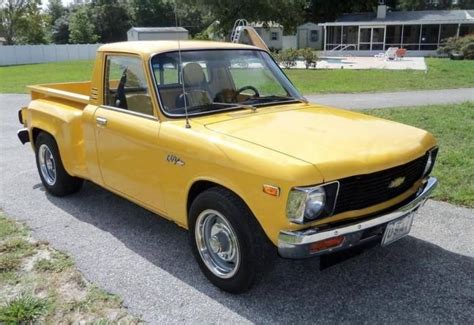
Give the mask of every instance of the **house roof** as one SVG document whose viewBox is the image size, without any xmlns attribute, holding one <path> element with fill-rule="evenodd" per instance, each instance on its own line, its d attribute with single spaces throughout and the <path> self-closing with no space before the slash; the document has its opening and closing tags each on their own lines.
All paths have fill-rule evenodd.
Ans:
<svg viewBox="0 0 474 325">
<path fill-rule="evenodd" d="M 133 27 L 128 30 L 130 31 L 134 30 L 132 31 L 147 33 L 160 33 L 179 32 L 188 32 L 188 30 L 182 27 Z"/>
<path fill-rule="evenodd" d="M 387 11 L 385 18 L 378 19 L 375 12 L 355 13 L 345 14 L 338 18 L 335 22 L 325 23 L 321 25 L 346 25 L 355 23 L 360 24 L 360 23 L 379 24 L 392 24 L 396 23 L 400 24 L 413 23 L 419 24 L 422 23 L 474 23 L 474 10 L 429 10 L 425 11 Z"/>
<path fill-rule="evenodd" d="M 298 26 L 297 29 L 316 28 L 319 26 L 317 24 L 310 22 L 308 22 Z"/>
</svg>

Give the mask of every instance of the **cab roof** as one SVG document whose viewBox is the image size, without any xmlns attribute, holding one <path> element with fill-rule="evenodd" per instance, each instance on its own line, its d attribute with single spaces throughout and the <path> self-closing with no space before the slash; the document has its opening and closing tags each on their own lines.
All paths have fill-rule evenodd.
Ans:
<svg viewBox="0 0 474 325">
<path fill-rule="evenodd" d="M 112 43 L 103 45 L 97 51 L 104 52 L 118 52 L 140 54 L 140 55 L 149 56 L 154 54 L 172 51 L 176 51 L 180 48 L 182 50 L 200 50 L 207 49 L 211 50 L 216 49 L 260 49 L 256 47 L 248 45 L 225 42 L 207 41 L 181 40 L 178 47 L 178 41 L 136 41 Z"/>
</svg>

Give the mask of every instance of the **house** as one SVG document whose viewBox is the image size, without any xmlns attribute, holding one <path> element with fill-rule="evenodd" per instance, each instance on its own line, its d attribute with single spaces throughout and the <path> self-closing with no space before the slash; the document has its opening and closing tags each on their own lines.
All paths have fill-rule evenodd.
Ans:
<svg viewBox="0 0 474 325">
<path fill-rule="evenodd" d="M 321 24 L 325 33 L 323 50 L 327 51 L 334 50 L 350 50 L 370 53 L 374 51 L 378 52 L 386 50 L 390 47 L 404 47 L 413 55 L 434 55 L 439 46 L 443 44 L 448 37 L 461 36 L 474 33 L 474 10 L 439 10 L 417 11 L 388 11 L 386 5 L 380 4 L 376 13 L 357 13 L 344 15 L 335 21 Z"/>
<path fill-rule="evenodd" d="M 127 41 L 153 40 L 187 40 L 189 35 L 189 31 L 182 27 L 133 27 L 127 31 Z"/>
<path fill-rule="evenodd" d="M 277 50 L 281 50 L 283 47 L 283 26 L 277 23 L 271 22 L 266 23 L 252 23 L 250 24 L 256 31 L 260 36 L 268 47 L 268 48 Z"/>
<path fill-rule="evenodd" d="M 315 23 L 308 22 L 304 24 L 297 27 L 297 31 L 296 35 L 297 39 L 297 48 L 311 48 L 321 50 L 323 46 L 323 28 Z"/>
</svg>

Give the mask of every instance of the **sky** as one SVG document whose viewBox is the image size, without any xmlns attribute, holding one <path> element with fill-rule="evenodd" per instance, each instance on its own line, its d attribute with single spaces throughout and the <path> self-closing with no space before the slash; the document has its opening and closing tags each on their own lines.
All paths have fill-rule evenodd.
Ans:
<svg viewBox="0 0 474 325">
<path fill-rule="evenodd" d="M 48 4 L 49 4 L 49 0 L 42 0 L 42 7 L 43 9 L 47 8 Z M 63 5 L 66 6 L 72 3 L 74 1 L 72 0 L 62 0 Z"/>
</svg>

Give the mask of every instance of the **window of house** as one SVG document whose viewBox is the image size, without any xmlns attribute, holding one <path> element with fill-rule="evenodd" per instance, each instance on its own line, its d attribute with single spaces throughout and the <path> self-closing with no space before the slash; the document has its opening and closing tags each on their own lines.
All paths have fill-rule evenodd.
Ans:
<svg viewBox="0 0 474 325">
<path fill-rule="evenodd" d="M 311 30 L 310 33 L 310 41 L 313 42 L 318 42 L 319 40 L 319 34 L 317 30 Z"/>
<path fill-rule="evenodd" d="M 271 40 L 275 41 L 278 40 L 278 32 L 271 32 Z"/>
<path fill-rule="evenodd" d="M 440 39 L 440 43 L 444 43 L 447 38 L 454 37 L 457 35 L 458 27 L 458 25 L 456 24 L 442 24 L 441 27 Z"/>
<path fill-rule="evenodd" d="M 130 56 L 107 56 L 106 62 L 105 96 L 105 105 L 148 115 L 153 115 L 153 110 L 144 70 L 141 58 Z"/>
<path fill-rule="evenodd" d="M 419 50 L 420 36 L 420 32 L 421 30 L 420 25 L 406 25 L 404 26 L 403 37 L 403 47 L 409 50 Z"/>
<path fill-rule="evenodd" d="M 462 24 L 460 27 L 459 36 L 462 37 L 467 35 L 472 34 L 474 33 L 474 24 Z"/>
<path fill-rule="evenodd" d="M 420 49 L 423 50 L 436 50 L 438 46 L 438 40 L 440 29 L 439 31 L 440 25 L 436 24 L 437 25 L 422 25 L 421 38 L 421 45 Z"/>
</svg>

